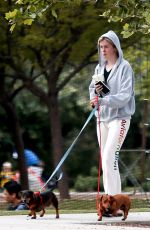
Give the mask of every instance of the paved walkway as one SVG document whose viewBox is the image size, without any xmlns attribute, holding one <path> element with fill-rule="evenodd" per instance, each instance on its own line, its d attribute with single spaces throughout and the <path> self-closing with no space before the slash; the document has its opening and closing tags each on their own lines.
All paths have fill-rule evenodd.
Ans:
<svg viewBox="0 0 150 230">
<path fill-rule="evenodd" d="M 3 230 L 58 230 L 132 230 L 143 230 L 150 229 L 150 212 L 146 212 L 132 213 L 133 212 L 129 213 L 128 217 L 126 221 L 121 221 L 121 217 L 117 217 L 105 218 L 104 217 L 102 222 L 97 221 L 97 217 L 96 213 L 74 214 L 60 214 L 60 219 L 55 219 L 55 215 L 53 214 L 49 215 L 45 215 L 45 216 L 41 218 L 38 216 L 36 220 L 34 220 L 28 219 L 26 215 L 8 216 L 0 216 L 0 229 Z"/>
</svg>

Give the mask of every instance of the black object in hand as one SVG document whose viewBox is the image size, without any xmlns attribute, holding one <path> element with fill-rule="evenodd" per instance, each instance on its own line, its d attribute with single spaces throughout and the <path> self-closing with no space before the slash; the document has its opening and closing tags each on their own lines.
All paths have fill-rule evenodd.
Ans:
<svg viewBox="0 0 150 230">
<path fill-rule="evenodd" d="M 104 82 L 100 81 L 94 84 L 97 85 L 102 85 L 103 87 L 102 93 L 107 94 L 111 91 L 110 90 L 109 88 Z"/>
</svg>

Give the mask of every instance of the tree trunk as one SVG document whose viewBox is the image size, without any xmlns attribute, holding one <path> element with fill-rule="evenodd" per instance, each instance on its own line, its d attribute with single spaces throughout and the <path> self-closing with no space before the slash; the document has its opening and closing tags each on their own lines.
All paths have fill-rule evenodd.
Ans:
<svg viewBox="0 0 150 230">
<path fill-rule="evenodd" d="M 50 95 L 49 111 L 49 115 L 51 131 L 52 142 L 53 150 L 53 158 L 54 166 L 55 168 L 61 159 L 63 154 L 63 145 L 61 129 L 60 116 L 58 106 L 57 95 Z M 63 172 L 63 177 L 61 181 L 59 183 L 59 187 L 60 195 L 61 199 L 66 199 L 70 198 L 69 194 L 68 179 L 65 170 L 64 163 L 61 168 L 61 169 Z"/>
<path fill-rule="evenodd" d="M 18 116 L 16 112 L 15 105 L 11 102 L 3 102 L 3 104 L 2 105 L 6 112 L 8 116 L 9 121 L 9 125 L 12 132 L 12 134 L 14 137 L 14 139 L 16 150 L 18 154 L 18 167 L 20 174 L 20 182 L 23 190 L 29 188 L 28 181 L 28 175 L 25 161 L 24 150 L 24 144 L 23 142 L 21 129 Z"/>
</svg>

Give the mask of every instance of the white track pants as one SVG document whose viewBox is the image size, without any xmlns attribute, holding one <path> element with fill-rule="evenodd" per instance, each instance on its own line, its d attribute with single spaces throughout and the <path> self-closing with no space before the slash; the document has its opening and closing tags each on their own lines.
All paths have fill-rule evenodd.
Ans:
<svg viewBox="0 0 150 230">
<path fill-rule="evenodd" d="M 121 192 L 121 182 L 118 164 L 119 152 L 123 143 L 129 128 L 130 124 L 130 119 L 125 119 L 121 120 L 114 120 L 110 122 L 99 122 L 97 119 L 97 134 L 99 145 L 101 149 L 102 164 L 103 176 L 103 184 L 105 193 L 111 195 L 120 194 Z M 100 141 L 101 139 L 101 143 L 100 145 Z"/>
</svg>

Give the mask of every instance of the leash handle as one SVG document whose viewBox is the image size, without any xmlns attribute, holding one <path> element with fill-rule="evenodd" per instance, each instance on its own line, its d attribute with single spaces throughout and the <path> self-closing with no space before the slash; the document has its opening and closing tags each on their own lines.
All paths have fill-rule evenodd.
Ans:
<svg viewBox="0 0 150 230">
<path fill-rule="evenodd" d="M 91 119 L 95 113 L 95 111 L 96 111 L 98 107 L 98 102 L 97 104 L 91 112 L 89 116 L 86 121 L 81 130 L 75 139 L 72 143 L 70 147 L 68 149 L 64 154 L 60 161 L 51 175 L 44 185 L 40 190 L 41 192 L 43 189 L 53 177 L 62 165 L 70 153 L 77 141 L 83 131 Z"/>
</svg>

